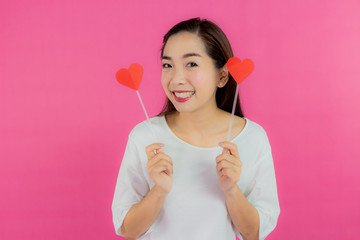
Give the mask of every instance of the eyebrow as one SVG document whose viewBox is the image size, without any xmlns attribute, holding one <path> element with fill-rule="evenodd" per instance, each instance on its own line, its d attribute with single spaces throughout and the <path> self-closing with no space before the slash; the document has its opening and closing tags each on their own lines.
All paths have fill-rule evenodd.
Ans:
<svg viewBox="0 0 360 240">
<path fill-rule="evenodd" d="M 197 57 L 202 57 L 200 54 L 196 53 L 187 53 L 183 55 L 183 58 L 194 57 L 194 56 Z M 172 58 L 168 56 L 163 55 L 165 56 L 162 56 L 162 59 L 167 60 L 171 60 Z"/>
</svg>

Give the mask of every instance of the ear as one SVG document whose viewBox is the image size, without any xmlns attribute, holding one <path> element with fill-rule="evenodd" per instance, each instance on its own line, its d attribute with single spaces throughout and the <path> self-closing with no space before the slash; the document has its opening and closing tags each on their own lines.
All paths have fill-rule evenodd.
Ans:
<svg viewBox="0 0 360 240">
<path fill-rule="evenodd" d="M 219 71 L 219 79 L 217 85 L 217 87 L 221 88 L 224 87 L 229 79 L 229 74 L 228 70 L 226 66 L 226 65 L 225 63 L 224 67 L 222 67 Z"/>
</svg>

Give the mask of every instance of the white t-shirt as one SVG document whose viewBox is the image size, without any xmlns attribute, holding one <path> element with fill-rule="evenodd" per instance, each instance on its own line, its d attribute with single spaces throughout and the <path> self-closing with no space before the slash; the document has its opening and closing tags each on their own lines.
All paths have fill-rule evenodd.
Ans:
<svg viewBox="0 0 360 240">
<path fill-rule="evenodd" d="M 203 148 L 194 146 L 182 140 L 175 135 L 168 126 L 164 116 L 151 118 L 152 127 L 156 134 L 158 142 L 165 143 L 164 150 L 173 160 L 173 186 L 164 203 L 157 218 L 151 227 L 138 240 L 152 239 L 159 240 L 190 240 L 194 239 L 220 240 L 236 240 L 235 233 L 241 240 L 242 237 L 233 225 L 227 211 L 224 194 L 220 188 L 216 171 L 216 158 L 222 151 L 222 147 Z M 263 239 L 275 228 L 280 211 L 271 149 L 266 132 L 260 125 L 244 117 L 246 121 L 244 129 L 231 141 L 237 145 L 242 167 L 240 179 L 237 183 L 249 202 L 257 209 L 260 217 L 260 239 Z M 130 134 L 122 161 L 117 181 L 112 205 L 113 221 L 116 233 L 121 236 L 120 228 L 127 213 L 131 206 L 141 201 L 154 185 L 148 174 L 146 166 L 148 160 L 144 148 L 156 141 L 147 121 L 143 121 L 134 127 Z"/>
</svg>

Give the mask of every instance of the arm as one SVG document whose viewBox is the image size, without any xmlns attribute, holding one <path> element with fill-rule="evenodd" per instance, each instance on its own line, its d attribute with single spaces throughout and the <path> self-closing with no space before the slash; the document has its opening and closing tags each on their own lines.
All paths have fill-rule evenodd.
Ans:
<svg viewBox="0 0 360 240">
<path fill-rule="evenodd" d="M 149 229 L 149 228 L 153 223 L 156 219 L 160 211 L 166 196 L 159 191 L 157 186 L 154 186 L 148 193 L 142 201 L 132 206 L 127 214 L 121 227 L 121 231 L 124 237 L 129 240 L 136 239 Z"/>
<path fill-rule="evenodd" d="M 146 152 L 148 159 L 147 167 L 150 178 L 155 184 L 154 186 L 139 203 L 133 205 L 128 212 L 121 227 L 121 232 L 124 237 L 130 240 L 132 239 L 136 239 L 148 230 L 150 226 L 154 223 L 159 213 L 167 195 L 171 189 L 173 172 L 172 165 L 172 160 L 169 156 L 165 154 L 162 148 L 163 144 L 154 143 L 146 147 Z"/>
<path fill-rule="evenodd" d="M 260 160 L 256 162 L 256 180 L 249 194 L 245 196 L 237 184 L 240 178 L 241 170 L 241 163 L 236 145 L 230 142 L 223 142 L 220 146 L 224 148 L 223 153 L 216 158 L 217 164 L 217 170 L 220 186 L 224 193 L 226 200 L 226 205 L 230 216 L 235 227 L 244 238 L 249 239 L 264 239 L 275 228 L 280 211 L 277 193 L 276 182 L 274 168 L 270 151 L 264 155 Z"/>
<path fill-rule="evenodd" d="M 259 216 L 256 208 L 251 205 L 246 198 L 242 192 L 238 185 L 234 185 L 234 187 L 225 193 L 226 203 L 227 209 L 233 223 L 238 230 L 245 239 L 259 239 Z"/>
<path fill-rule="evenodd" d="M 246 198 L 239 187 L 236 183 L 239 181 L 241 172 L 241 163 L 236 145 L 228 141 L 218 144 L 225 149 L 223 151 L 216 159 L 217 163 L 217 171 L 220 187 L 224 193 L 228 212 L 234 225 L 245 239 L 259 239 L 259 216 L 256 208 L 251 205 Z"/>
</svg>

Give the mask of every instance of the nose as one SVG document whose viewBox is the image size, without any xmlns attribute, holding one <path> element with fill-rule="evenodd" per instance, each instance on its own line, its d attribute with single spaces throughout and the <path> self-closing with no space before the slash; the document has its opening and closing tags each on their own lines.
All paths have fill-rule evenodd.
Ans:
<svg viewBox="0 0 360 240">
<path fill-rule="evenodd" d="M 175 68 L 173 71 L 172 77 L 171 79 L 172 83 L 178 84 L 182 84 L 186 83 L 186 77 L 185 73 L 182 68 Z"/>
</svg>

